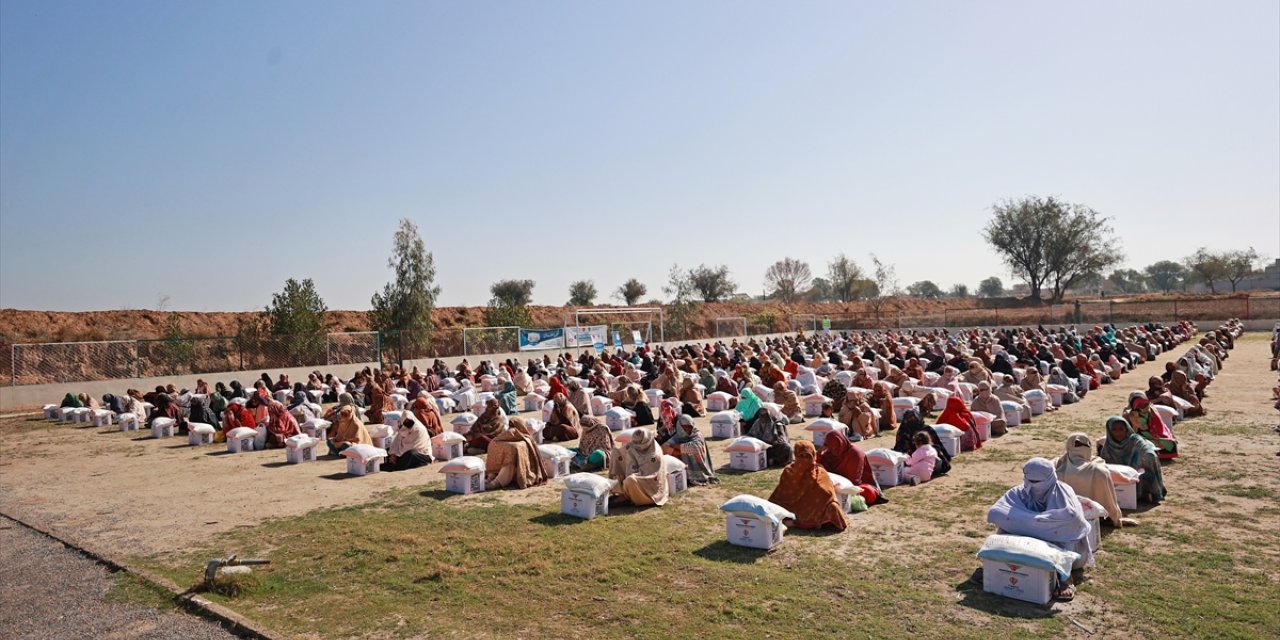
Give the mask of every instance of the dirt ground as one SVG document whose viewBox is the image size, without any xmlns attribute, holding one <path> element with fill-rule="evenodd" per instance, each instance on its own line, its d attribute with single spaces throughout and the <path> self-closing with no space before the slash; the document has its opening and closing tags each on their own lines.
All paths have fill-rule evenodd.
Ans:
<svg viewBox="0 0 1280 640">
<path fill-rule="evenodd" d="M 8 445 L 8 454 L 0 459 L 0 509 L 14 517 L 54 529 L 72 539 L 137 557 L 161 557 L 232 529 L 305 513 L 319 507 L 357 505 L 386 488 L 443 484 L 438 463 L 425 470 L 354 477 L 345 475 L 345 460 L 331 457 L 300 465 L 286 465 L 282 449 L 231 455 L 221 446 L 188 447 L 184 438 L 155 440 L 145 433 L 65 426 L 31 417 L 0 420 L 0 435 Z M 1277 421 L 1269 399 L 1277 376 L 1267 370 L 1267 342 L 1258 335 L 1240 342 L 1205 402 L 1211 415 L 1177 425 L 1184 458 L 1168 465 L 1165 472 L 1171 496 L 1165 504 L 1139 518 L 1164 518 L 1167 512 L 1189 529 L 1224 526 L 1200 507 L 1203 495 L 1214 495 L 1221 505 L 1247 507 L 1258 499 L 1224 494 L 1219 483 L 1200 476 L 1224 467 L 1252 469 L 1243 480 L 1236 478 L 1231 486 L 1259 486 L 1265 496 L 1280 491 L 1280 459 L 1275 456 L 1280 438 L 1270 429 Z M 912 502 L 925 497 L 942 505 L 978 485 L 1019 483 L 1021 463 L 1033 455 L 1053 457 L 1061 453 L 1065 434 L 1078 430 L 1099 436 L 1106 416 L 1119 413 L 1129 391 L 1145 387 L 1146 377 L 1161 371 L 1163 359 L 1144 365 L 1077 403 L 1017 429 L 978 452 L 960 456 L 949 477 L 918 488 L 890 490 Z M 859 525 L 913 530 L 903 543 L 947 529 L 935 523 L 902 520 L 891 504 L 859 516 Z M 525 491 L 500 493 L 504 500 L 556 504 L 558 488 L 554 484 Z M 859 445 L 865 449 L 892 445 L 891 434 Z M 710 441 L 714 460 L 724 463 L 723 441 Z M 1272 531 L 1280 530 L 1280 513 L 1263 513 Z M 1260 548 L 1280 565 L 1280 548 Z M 803 424 L 791 426 L 792 438 L 804 438 Z M 710 425 L 704 417 L 699 426 L 709 435 Z"/>
</svg>

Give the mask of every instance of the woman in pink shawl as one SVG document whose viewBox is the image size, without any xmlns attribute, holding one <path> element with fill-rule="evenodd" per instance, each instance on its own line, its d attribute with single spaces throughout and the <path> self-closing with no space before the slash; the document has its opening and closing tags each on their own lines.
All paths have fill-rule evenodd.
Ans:
<svg viewBox="0 0 1280 640">
<path fill-rule="evenodd" d="M 1165 424 L 1159 412 L 1153 410 L 1144 392 L 1140 391 L 1135 391 L 1130 394 L 1128 401 L 1128 407 L 1124 412 L 1123 416 L 1130 424 L 1136 433 L 1152 443 L 1155 448 L 1159 458 L 1164 459 L 1178 458 L 1177 441 L 1170 427 Z"/>
<path fill-rule="evenodd" d="M 271 400 L 268 405 L 267 438 L 268 447 L 284 447 L 286 439 L 300 433 L 298 424 L 292 414 L 279 401 Z"/>
</svg>

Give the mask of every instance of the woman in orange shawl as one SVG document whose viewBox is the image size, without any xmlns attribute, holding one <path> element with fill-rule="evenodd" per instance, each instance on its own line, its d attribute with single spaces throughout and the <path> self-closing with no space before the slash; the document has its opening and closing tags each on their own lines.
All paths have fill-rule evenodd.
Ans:
<svg viewBox="0 0 1280 640">
<path fill-rule="evenodd" d="M 384 383 L 372 378 L 369 383 L 369 404 L 366 410 L 366 420 L 368 424 L 383 424 L 383 412 L 393 408 L 390 398 L 385 392 L 382 386 Z"/>
<path fill-rule="evenodd" d="M 428 432 L 432 436 L 438 435 L 443 431 L 442 422 L 439 415 L 436 403 L 424 393 L 420 393 L 413 403 L 412 408 L 413 414 Z"/>
<path fill-rule="evenodd" d="M 847 529 L 848 521 L 839 504 L 835 488 L 826 470 L 817 464 L 815 448 L 811 442 L 802 440 L 795 443 L 794 460 L 783 469 L 778 485 L 770 496 L 768 500 L 793 512 L 796 516 L 792 526 L 803 529 L 817 529 L 828 526 L 838 531 Z"/>
</svg>

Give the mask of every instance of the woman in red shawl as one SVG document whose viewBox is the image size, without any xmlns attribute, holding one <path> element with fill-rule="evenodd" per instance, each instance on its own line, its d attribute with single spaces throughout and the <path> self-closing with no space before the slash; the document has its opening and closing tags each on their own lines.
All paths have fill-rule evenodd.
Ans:
<svg viewBox="0 0 1280 640">
<path fill-rule="evenodd" d="M 413 403 L 411 408 L 414 416 L 421 423 L 431 436 L 439 435 L 443 430 L 442 424 L 436 403 L 424 393 L 420 393 Z"/>
<path fill-rule="evenodd" d="M 802 440 L 795 443 L 794 460 L 783 469 L 777 486 L 768 500 L 789 510 L 796 516 L 792 526 L 802 529 L 818 529 L 828 526 L 838 531 L 847 529 L 848 521 L 839 503 L 835 488 L 826 470 L 816 463 L 816 450 L 811 442 Z"/>
<path fill-rule="evenodd" d="M 267 447 L 284 447 L 286 439 L 300 433 L 298 424 L 292 414 L 280 402 L 272 400 L 268 406 L 267 437 Z"/>
<path fill-rule="evenodd" d="M 256 428 L 256 423 L 253 414 L 245 406 L 235 402 L 231 402 L 223 412 L 222 429 L 224 436 L 232 430 L 241 427 Z"/>
<path fill-rule="evenodd" d="M 961 451 L 973 451 L 982 447 L 982 439 L 976 427 L 976 420 L 960 396 L 954 395 L 948 398 L 945 409 L 936 420 L 936 424 L 947 424 L 961 429 L 964 433 L 961 439 Z"/>
<path fill-rule="evenodd" d="M 863 498 L 868 506 L 883 503 L 888 501 L 879 490 L 875 481 L 872 468 L 868 463 L 864 452 L 852 444 L 842 432 L 832 431 L 825 437 L 823 449 L 817 458 L 824 470 L 844 477 L 859 487 Z"/>
<path fill-rule="evenodd" d="M 560 379 L 558 375 L 554 375 L 549 378 L 549 397 L 554 398 L 556 395 L 561 394 L 567 398 L 570 393 L 568 389 Z"/>
</svg>

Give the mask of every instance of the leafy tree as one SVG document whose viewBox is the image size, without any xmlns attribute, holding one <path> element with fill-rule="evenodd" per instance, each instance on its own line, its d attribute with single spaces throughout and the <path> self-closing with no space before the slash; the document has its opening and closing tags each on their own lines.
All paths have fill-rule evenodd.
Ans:
<svg viewBox="0 0 1280 640">
<path fill-rule="evenodd" d="M 681 269 L 674 263 L 669 271 L 668 284 L 663 287 L 663 292 L 670 298 L 670 302 L 666 305 L 666 326 L 670 337 L 680 336 L 684 338 L 692 327 L 696 310 L 694 297 L 696 289 L 690 273 Z"/>
<path fill-rule="evenodd" d="M 371 300 L 372 309 L 370 317 L 372 328 L 378 331 L 400 331 L 400 345 L 416 351 L 426 347 L 432 325 L 431 314 L 441 289 L 434 284 L 436 272 L 433 255 L 425 250 L 425 245 L 418 232 L 417 226 L 407 219 L 402 219 L 394 236 L 392 252 L 387 263 L 395 275 L 394 281 L 385 285 L 382 292 L 374 294 Z"/>
<path fill-rule="evenodd" d="M 312 280 L 308 278 L 301 282 L 288 278 L 282 291 L 273 295 L 271 304 L 266 308 L 271 333 L 286 336 L 286 347 L 295 358 L 313 357 L 324 352 L 326 327 L 325 316 L 328 308 L 317 292 Z"/>
<path fill-rule="evenodd" d="M 1185 260 L 1185 264 L 1195 280 L 1205 283 L 1210 288 L 1211 292 L 1216 293 L 1215 281 L 1226 279 L 1229 269 L 1227 258 L 1222 254 L 1209 251 L 1202 247 Z"/>
<path fill-rule="evenodd" d="M 636 279 L 632 278 L 618 288 L 615 293 L 615 297 L 619 298 L 628 306 L 636 305 L 634 304 L 647 294 L 647 287 Z"/>
<path fill-rule="evenodd" d="M 195 354 L 195 343 L 182 327 L 180 315 L 176 312 L 170 312 L 162 335 L 163 341 L 162 352 L 169 375 L 175 375 L 183 364 L 190 364 Z"/>
<path fill-rule="evenodd" d="M 1251 247 L 1246 250 L 1230 251 L 1223 255 L 1226 265 L 1226 272 L 1225 277 L 1229 282 L 1234 293 L 1237 289 L 1237 283 L 1255 272 L 1257 263 L 1261 260 L 1256 250 Z"/>
<path fill-rule="evenodd" d="M 913 283 L 907 287 L 907 293 L 913 297 L 924 298 L 932 298 L 934 299 L 942 297 L 942 290 L 933 282 L 929 280 L 924 280 Z"/>
<path fill-rule="evenodd" d="M 597 294 L 597 290 L 592 280 L 580 280 L 572 283 L 569 289 L 570 294 L 569 305 L 580 306 L 591 306 Z"/>
<path fill-rule="evenodd" d="M 531 316 L 527 307 L 523 305 L 512 305 L 496 298 L 490 301 L 490 305 L 484 311 L 485 324 L 490 327 L 529 327 L 532 323 Z"/>
<path fill-rule="evenodd" d="M 1029 299 L 1040 301 L 1042 286 L 1051 286 L 1053 302 L 1060 302 L 1065 291 L 1089 274 L 1096 274 L 1119 262 L 1118 250 L 1110 225 L 1098 212 L 1082 205 L 1063 202 L 1053 197 L 1043 198 L 1032 196 L 1016 201 L 1005 201 L 993 206 L 993 217 L 984 230 L 984 238 L 1001 257 L 1014 275 L 1025 280 L 1030 288 Z"/>
<path fill-rule="evenodd" d="M 1133 269 L 1118 269 L 1113 271 L 1106 279 L 1106 285 L 1121 293 L 1131 294 L 1145 292 L 1148 287 L 1148 279 L 1143 273 Z"/>
<path fill-rule="evenodd" d="M 881 323 L 881 312 L 887 305 L 891 308 L 890 301 L 900 294 L 895 268 L 891 265 L 881 262 L 876 255 L 872 253 L 871 257 L 874 267 L 874 292 L 868 299 L 868 305 L 875 315 L 878 323 Z"/>
<path fill-rule="evenodd" d="M 1003 284 L 1000 278 L 993 276 L 983 280 L 979 283 L 978 290 L 978 295 L 988 298 L 996 298 L 1004 296 L 1004 289 Z"/>
<path fill-rule="evenodd" d="M 809 265 L 802 261 L 787 257 L 775 263 L 768 268 L 765 275 L 765 283 L 772 296 L 785 303 L 791 303 L 797 300 L 800 292 L 808 286 L 812 276 Z"/>
<path fill-rule="evenodd" d="M 858 299 L 869 293 L 866 285 L 870 282 L 858 265 L 841 253 L 832 262 L 828 263 L 827 279 L 830 284 L 832 297 L 837 300 L 846 302 Z"/>
<path fill-rule="evenodd" d="M 492 297 L 491 306 L 499 306 L 494 302 L 513 307 L 525 307 L 530 303 L 535 282 L 531 280 L 519 280 L 512 279 L 496 281 L 490 287 Z"/>
<path fill-rule="evenodd" d="M 814 277 L 811 282 L 811 288 L 809 292 L 809 299 L 816 302 L 822 302 L 832 300 L 833 296 L 833 292 L 830 283 L 827 279 L 820 277 Z"/>
<path fill-rule="evenodd" d="M 954 298 L 966 298 L 970 296 L 970 292 L 966 284 L 961 283 L 953 285 L 949 295 Z"/>
<path fill-rule="evenodd" d="M 1144 268 L 1144 273 L 1152 285 L 1167 294 L 1175 288 L 1181 288 L 1184 284 L 1189 275 L 1187 268 L 1178 262 L 1163 260 L 1152 264 Z"/>
<path fill-rule="evenodd" d="M 710 303 L 718 302 L 729 298 L 733 293 L 736 287 L 736 283 L 730 280 L 728 266 L 710 267 L 704 264 L 689 270 L 687 277 L 693 289 L 697 291 L 703 301 Z"/>
</svg>

